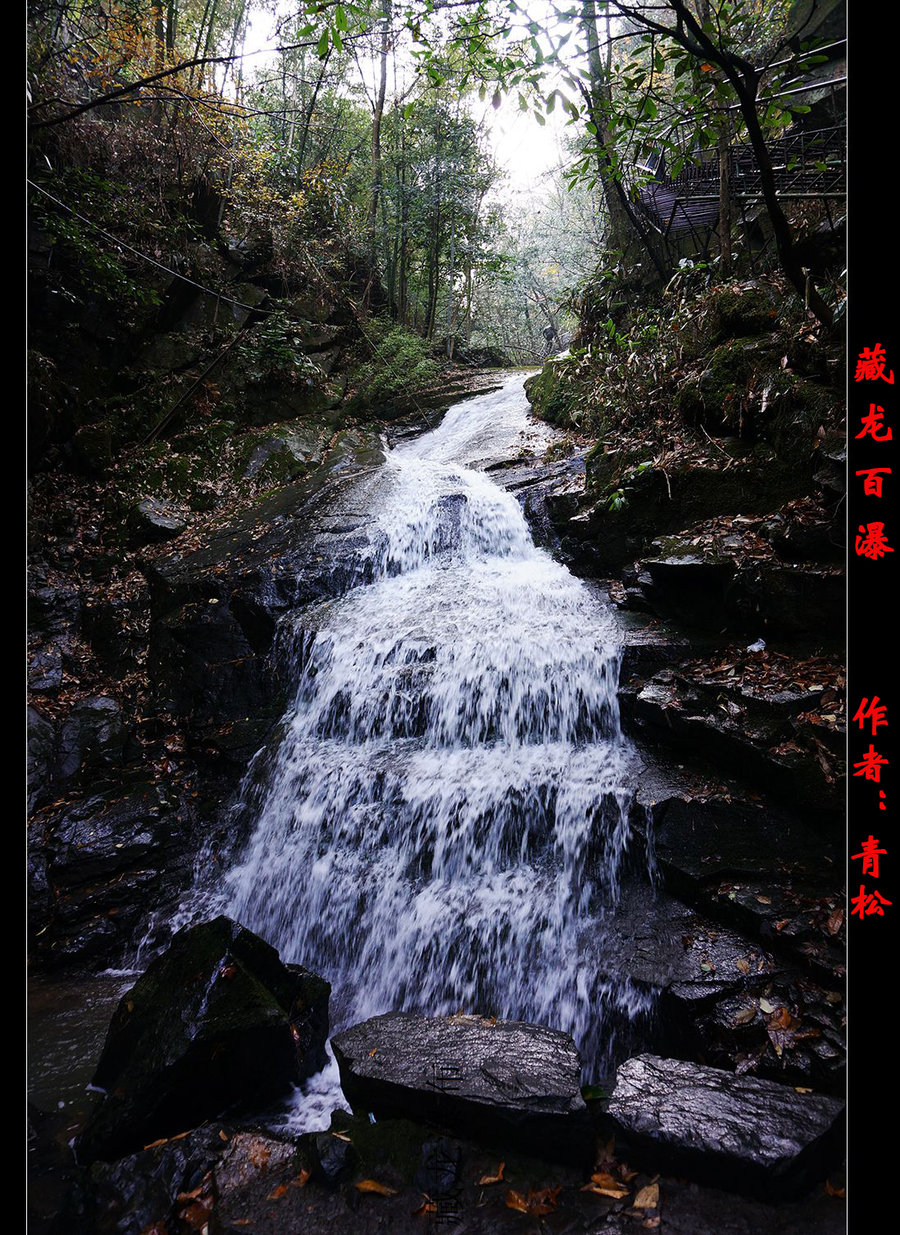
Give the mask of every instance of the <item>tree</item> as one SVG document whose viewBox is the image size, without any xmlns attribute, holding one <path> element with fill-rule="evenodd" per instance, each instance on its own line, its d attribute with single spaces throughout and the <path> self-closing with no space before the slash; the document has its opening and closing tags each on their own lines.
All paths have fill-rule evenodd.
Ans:
<svg viewBox="0 0 900 1235">
<path fill-rule="evenodd" d="M 706 107 L 709 116 L 735 100 L 757 165 L 761 192 L 774 235 L 779 262 L 789 282 L 823 325 L 831 326 L 832 312 L 801 267 L 789 221 L 778 198 L 770 149 L 769 96 L 777 94 L 779 83 L 795 73 L 808 57 L 791 49 L 798 35 L 786 25 L 787 6 L 773 6 L 769 13 L 768 41 L 760 42 L 758 12 L 744 0 L 703 0 L 693 7 L 688 0 L 670 0 L 665 4 L 634 4 L 626 0 L 607 0 L 614 11 L 647 36 L 655 49 L 658 43 L 677 64 L 700 71 L 718 68 L 720 77 L 709 76 L 709 88 L 691 101 Z M 756 47 L 750 41 L 749 30 L 755 28 Z M 782 120 L 787 109 L 778 109 L 776 119 Z M 762 83 L 766 83 L 767 98 L 761 98 Z M 761 59 L 757 64 L 751 57 L 755 50 Z M 667 55 L 661 54 L 662 68 Z"/>
</svg>

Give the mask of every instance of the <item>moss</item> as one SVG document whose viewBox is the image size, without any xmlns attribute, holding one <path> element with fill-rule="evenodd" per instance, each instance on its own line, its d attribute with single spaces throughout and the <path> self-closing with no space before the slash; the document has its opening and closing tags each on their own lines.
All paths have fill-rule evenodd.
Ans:
<svg viewBox="0 0 900 1235">
<path fill-rule="evenodd" d="M 778 314 L 774 296 L 768 289 L 756 286 L 727 286 L 717 289 L 713 292 L 710 314 L 713 342 L 720 342 L 737 337 L 755 336 L 772 330 L 778 325 Z"/>
<path fill-rule="evenodd" d="M 550 423 L 570 428 L 576 421 L 576 414 L 582 392 L 580 384 L 565 375 L 564 362 L 548 361 L 540 372 L 527 380 L 524 387 L 526 396 L 531 404 L 535 415 Z"/>
<path fill-rule="evenodd" d="M 379 1170 L 389 1166 L 408 1184 L 413 1183 L 420 1164 L 423 1144 L 429 1135 L 427 1127 L 404 1119 L 386 1119 L 371 1123 L 366 1117 L 341 1117 L 339 1130 L 349 1135 L 358 1156 L 359 1168 L 364 1177 L 378 1177 Z"/>
</svg>

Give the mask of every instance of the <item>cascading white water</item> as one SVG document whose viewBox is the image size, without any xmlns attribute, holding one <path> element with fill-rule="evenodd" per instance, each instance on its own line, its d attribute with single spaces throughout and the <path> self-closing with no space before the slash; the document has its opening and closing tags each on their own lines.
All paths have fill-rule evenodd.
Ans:
<svg viewBox="0 0 900 1235">
<path fill-rule="evenodd" d="M 596 1056 L 604 1006 L 641 1011 L 647 997 L 598 973 L 604 909 L 616 900 L 622 855 L 628 846 L 626 748 L 619 730 L 616 694 L 619 655 L 613 621 L 586 588 L 533 542 L 518 501 L 467 462 L 517 453 L 528 410 L 518 374 L 500 390 L 455 406 L 437 429 L 389 453 L 378 541 L 376 581 L 302 614 L 304 661 L 297 694 L 248 846 L 226 879 L 226 912 L 332 982 L 340 1025 L 388 1010 L 467 1011 L 546 1023 L 572 1032 L 589 1064 Z"/>
</svg>

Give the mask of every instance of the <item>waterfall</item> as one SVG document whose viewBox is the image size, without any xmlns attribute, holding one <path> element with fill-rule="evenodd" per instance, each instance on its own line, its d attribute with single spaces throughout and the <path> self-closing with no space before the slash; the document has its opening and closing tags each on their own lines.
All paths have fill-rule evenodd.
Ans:
<svg viewBox="0 0 900 1235">
<path fill-rule="evenodd" d="M 603 923 L 616 898 L 629 839 L 628 748 L 620 733 L 616 692 L 620 656 L 613 618 L 581 582 L 534 544 L 519 503 L 472 463 L 517 452 L 528 414 L 519 374 L 498 391 L 454 406 L 437 429 L 388 453 L 375 539 L 376 581 L 299 613 L 300 681 L 263 791 L 257 790 L 258 814 L 247 846 L 225 879 L 224 910 L 278 947 L 284 959 L 301 962 L 331 980 L 338 1027 L 393 1008 L 437 1014 L 464 1011 L 544 1023 L 572 1032 L 590 1069 L 601 1052 L 604 1009 L 632 1016 L 646 1008 L 647 996 L 601 970 Z"/>
</svg>

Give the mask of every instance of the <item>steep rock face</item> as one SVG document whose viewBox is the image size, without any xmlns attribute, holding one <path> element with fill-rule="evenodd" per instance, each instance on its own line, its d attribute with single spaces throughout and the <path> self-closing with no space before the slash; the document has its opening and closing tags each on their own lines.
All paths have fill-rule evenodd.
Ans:
<svg viewBox="0 0 900 1235">
<path fill-rule="evenodd" d="M 542 1026 L 465 1016 L 429 1018 L 407 1013 L 395 1013 L 373 1018 L 336 1036 L 331 1043 L 340 1068 L 342 1088 L 354 1109 L 372 1111 L 376 1116 L 425 1118 L 470 1135 L 520 1147 L 551 1158 L 589 1160 L 593 1147 L 591 1123 L 580 1090 L 580 1060 L 571 1036 Z"/>
<path fill-rule="evenodd" d="M 659 1162 L 666 1169 L 737 1190 L 769 1195 L 799 1191 L 826 1168 L 839 1144 L 839 1123 L 844 1104 L 834 1098 L 797 1092 L 794 1088 L 677 1060 L 642 1054 L 621 1064 L 607 1114 L 630 1152 Z"/>
<path fill-rule="evenodd" d="M 177 933 L 166 953 L 157 959 L 122 999 L 112 1020 L 93 1082 L 107 1094 L 76 1143 L 79 1160 L 115 1159 L 159 1138 L 178 1133 L 238 1103 L 258 1103 L 312 1074 L 324 1065 L 330 985 L 307 970 L 281 962 L 276 951 L 251 932 L 223 916 Z"/>
</svg>

